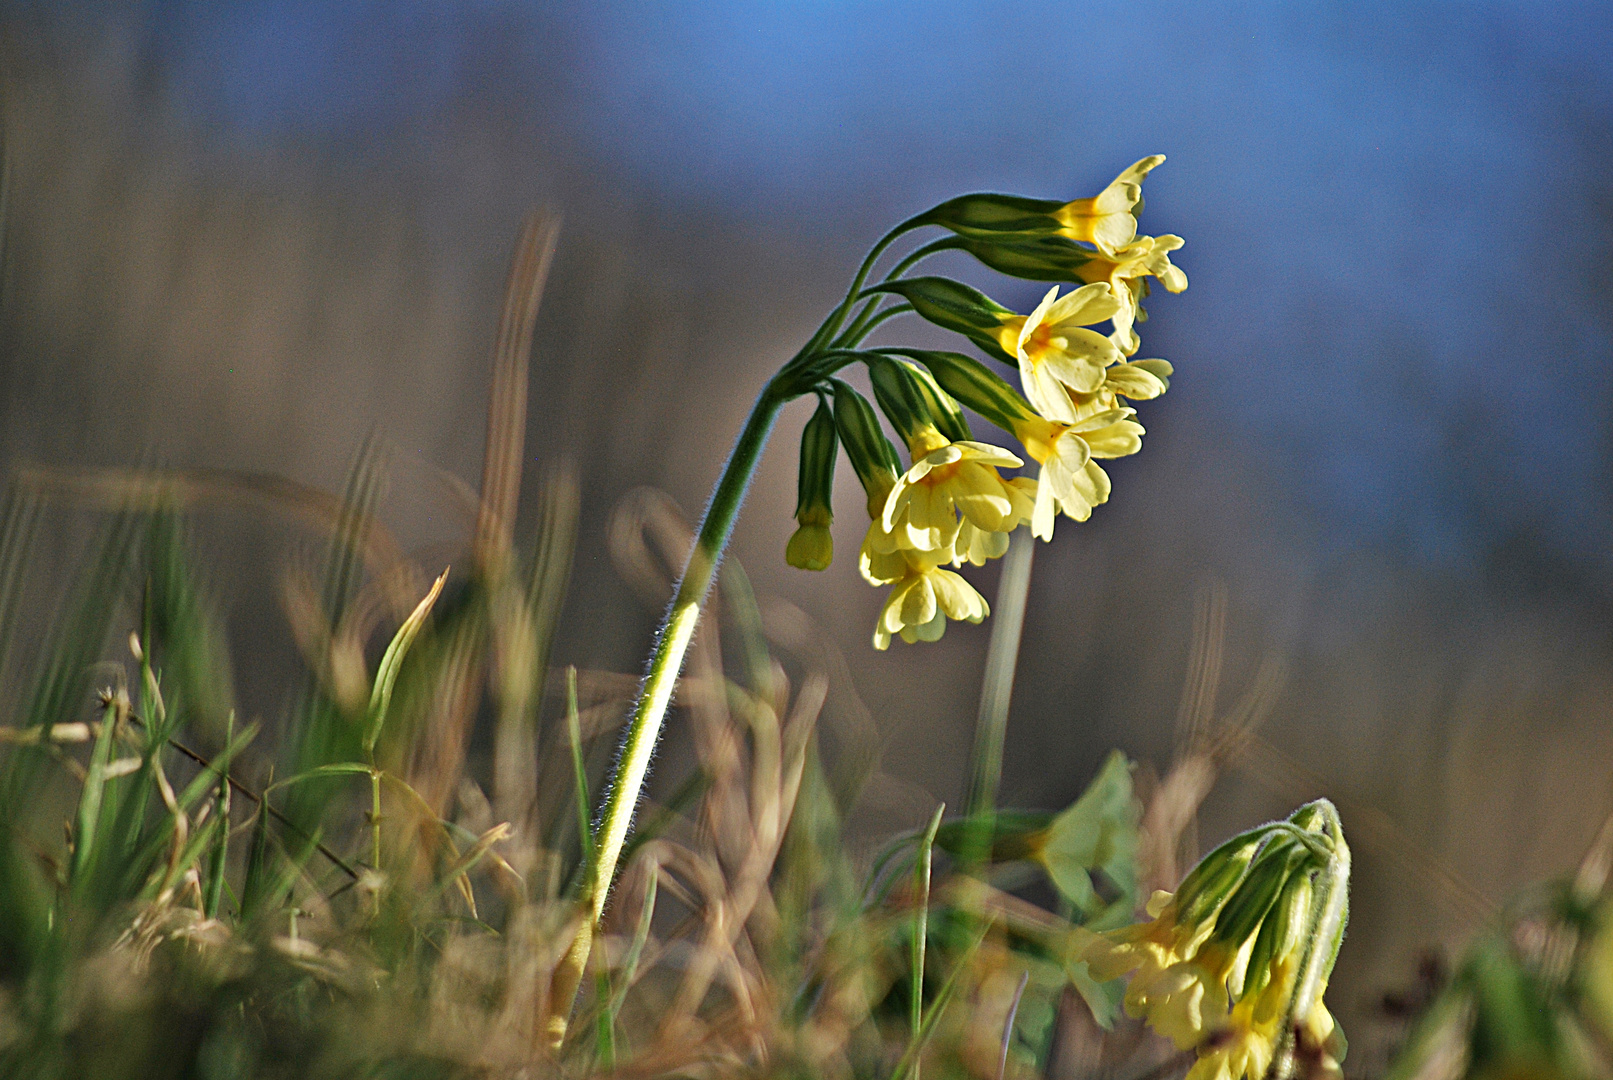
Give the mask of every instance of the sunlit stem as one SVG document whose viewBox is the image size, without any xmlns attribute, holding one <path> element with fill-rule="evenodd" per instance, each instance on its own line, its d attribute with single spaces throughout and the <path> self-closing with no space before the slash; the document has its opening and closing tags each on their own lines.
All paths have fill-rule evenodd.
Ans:
<svg viewBox="0 0 1613 1080">
<path fill-rule="evenodd" d="M 381 773 L 372 767 L 370 774 L 372 793 L 372 807 L 370 817 L 372 836 L 372 865 L 379 873 L 381 857 Z"/>
<path fill-rule="evenodd" d="M 782 376 L 773 379 L 759 396 L 716 485 L 677 588 L 660 628 L 607 792 L 581 900 L 580 920 L 570 949 L 556 969 L 551 988 L 550 1010 L 544 1030 L 551 1048 L 562 1044 L 590 953 L 595 926 L 604 909 L 670 700 L 717 568 L 779 410 L 792 395 Z"/>
</svg>

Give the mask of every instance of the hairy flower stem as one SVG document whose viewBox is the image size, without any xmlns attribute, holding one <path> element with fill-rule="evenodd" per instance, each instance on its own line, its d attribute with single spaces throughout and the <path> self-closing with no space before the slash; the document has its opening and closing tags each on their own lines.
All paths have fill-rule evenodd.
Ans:
<svg viewBox="0 0 1613 1080">
<path fill-rule="evenodd" d="M 793 394 L 778 376 L 761 392 L 715 487 L 673 599 L 662 622 L 608 789 L 580 904 L 580 922 L 568 952 L 555 970 L 544 1032 L 551 1048 L 558 1048 L 563 1041 L 591 949 L 595 926 L 604 908 L 670 701 L 707 595 L 778 412 Z"/>
</svg>

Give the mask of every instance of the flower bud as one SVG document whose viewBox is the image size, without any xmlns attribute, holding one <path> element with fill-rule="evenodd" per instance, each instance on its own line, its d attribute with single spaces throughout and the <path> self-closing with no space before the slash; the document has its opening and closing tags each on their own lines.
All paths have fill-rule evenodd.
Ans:
<svg viewBox="0 0 1613 1080">
<path fill-rule="evenodd" d="M 943 391 L 957 401 L 1004 430 L 1012 431 L 1016 422 L 1035 415 L 1028 405 L 1008 383 L 974 358 L 959 353 L 912 349 L 888 350 L 907 356 L 923 365 Z"/>
<path fill-rule="evenodd" d="M 869 516 L 873 518 L 880 517 L 886 499 L 902 473 L 900 460 L 894 447 L 886 436 L 871 404 L 851 386 L 840 380 L 833 380 L 834 398 L 833 409 L 834 419 L 839 438 L 868 497 Z"/>
<path fill-rule="evenodd" d="M 892 293 L 903 297 L 921 317 L 940 327 L 966 336 L 990 355 L 1010 363 L 1016 360 L 1003 351 L 997 332 L 1004 322 L 1018 315 L 976 290 L 954 280 L 938 277 L 918 277 L 889 282 L 870 288 L 868 292 Z"/>
<path fill-rule="evenodd" d="M 797 569 L 826 570 L 832 558 L 833 544 L 829 527 L 833 519 L 831 498 L 834 473 L 838 458 L 838 440 L 833 412 L 827 400 L 820 398 L 818 408 L 803 429 L 798 470 L 798 503 L 795 513 L 799 526 L 787 545 L 786 561 Z"/>
</svg>

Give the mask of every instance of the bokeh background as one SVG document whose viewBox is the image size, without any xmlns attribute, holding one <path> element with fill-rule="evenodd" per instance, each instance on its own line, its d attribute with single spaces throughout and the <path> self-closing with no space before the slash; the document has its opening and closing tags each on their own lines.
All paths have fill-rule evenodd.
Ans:
<svg viewBox="0 0 1613 1080">
<path fill-rule="evenodd" d="M 154 0 L 132 4 L 0 4 L 0 77 L 6 141 L 0 347 L 0 455 L 7 467 L 158 464 L 267 471 L 337 491 L 366 433 L 377 430 L 392 453 L 386 520 L 425 559 L 464 535 L 441 471 L 474 483 L 480 471 L 489 357 L 511 242 L 527 207 L 553 207 L 565 220 L 533 355 L 528 479 L 566 459 L 583 482 L 579 558 L 555 660 L 631 673 L 640 665 L 656 617 L 610 569 L 605 523 L 624 492 L 653 484 L 696 513 L 754 393 L 832 305 L 866 246 L 893 222 L 955 193 L 988 188 L 1063 199 L 1092 193 L 1141 155 L 1170 156 L 1147 182 L 1143 232 L 1183 234 L 1188 292 L 1154 299 L 1143 352 L 1177 365 L 1170 395 L 1144 407 L 1145 452 L 1115 465 L 1113 501 L 1039 552 L 1009 736 L 1005 799 L 1020 806 L 1064 806 L 1116 745 L 1159 772 L 1169 767 L 1196 609 L 1224 612 L 1223 713 L 1275 663 L 1286 673 L 1257 743 L 1210 793 L 1198 831 L 1208 841 L 1325 793 L 1338 800 L 1357 844 L 1357 904 L 1332 996 L 1362 1054 L 1394 1035 L 1380 997 L 1412 980 L 1422 948 L 1452 949 L 1525 882 L 1571 868 L 1613 804 L 1613 425 L 1613 178 L 1613 8 L 1597 3 L 732 3 L 227 3 Z M 864 814 L 884 830 L 920 822 L 935 799 L 960 800 L 989 626 L 954 626 L 940 644 L 873 653 L 867 642 L 880 599 L 844 557 L 822 576 L 785 567 L 801 404 L 782 423 L 733 544 L 760 591 L 796 603 L 843 652 L 883 738 L 884 780 L 868 793 Z M 293 652 L 277 620 L 274 580 L 295 540 L 260 513 L 209 517 L 209 565 L 231 620 L 245 709 L 272 718 L 283 708 Z M 1041 291 L 961 263 L 948 267 L 1023 311 Z M 856 550 L 862 498 L 848 469 L 837 486 L 842 554 Z M 892 336 L 942 343 L 927 327 L 904 326 Z"/>
</svg>

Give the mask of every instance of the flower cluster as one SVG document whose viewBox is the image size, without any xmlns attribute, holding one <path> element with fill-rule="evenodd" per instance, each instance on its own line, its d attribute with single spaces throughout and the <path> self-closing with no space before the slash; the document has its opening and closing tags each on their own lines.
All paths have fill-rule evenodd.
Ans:
<svg viewBox="0 0 1613 1080">
<path fill-rule="evenodd" d="M 830 493 L 839 450 L 843 446 L 865 490 L 870 521 L 860 550 L 859 568 L 870 584 L 891 586 L 874 634 L 874 645 L 883 650 L 896 635 L 909 642 L 939 640 L 949 620 L 980 622 L 989 612 L 985 599 L 954 569 L 1003 555 L 1013 530 L 1026 523 L 1039 539 L 1050 540 L 1058 514 L 1083 522 L 1110 496 L 1110 480 L 1098 462 L 1137 453 L 1144 431 L 1130 402 L 1153 399 L 1166 391 L 1173 367 L 1162 359 L 1133 360 L 1150 277 L 1174 293 L 1186 288 L 1186 276 L 1168 259 L 1182 239 L 1137 235 L 1142 179 L 1165 159 L 1158 155 L 1138 161 L 1095 197 L 1062 203 L 983 193 L 951 200 L 905 223 L 871 254 L 846 300 L 794 363 L 820 404 L 803 434 L 796 530 L 786 552 L 791 566 L 824 570 L 832 557 Z M 1028 315 L 1009 310 L 971 287 L 946 278 L 903 276 L 919 260 L 941 250 L 964 250 L 991 268 L 1025 279 L 1068 283 L 1069 292 L 1055 284 Z M 987 356 L 1017 371 L 1023 395 L 976 357 L 951 352 L 898 348 L 858 349 L 860 339 L 889 316 L 911 312 L 969 339 Z M 876 258 L 895 236 L 926 225 L 947 229 L 950 235 L 917 250 L 876 285 L 863 287 Z M 834 374 L 855 361 L 866 364 L 876 403 L 907 449 L 904 467 L 868 399 Z M 1017 438 L 1025 456 L 974 439 L 963 406 Z M 1013 475 L 1029 458 L 1040 469 L 1035 477 Z"/>
<path fill-rule="evenodd" d="M 1084 951 L 1091 975 L 1101 981 L 1129 975 L 1124 1008 L 1183 1050 L 1198 1050 L 1188 1080 L 1261 1080 L 1279 1054 L 1308 1053 L 1312 1071 L 1337 1076 L 1345 1043 L 1322 999 L 1342 933 L 1349 855 L 1331 806 L 1324 801 L 1304 807 L 1291 818 L 1239 835 L 1210 854 L 1185 878 L 1175 893 L 1157 892 L 1147 906 L 1149 921 L 1099 935 Z"/>
</svg>

